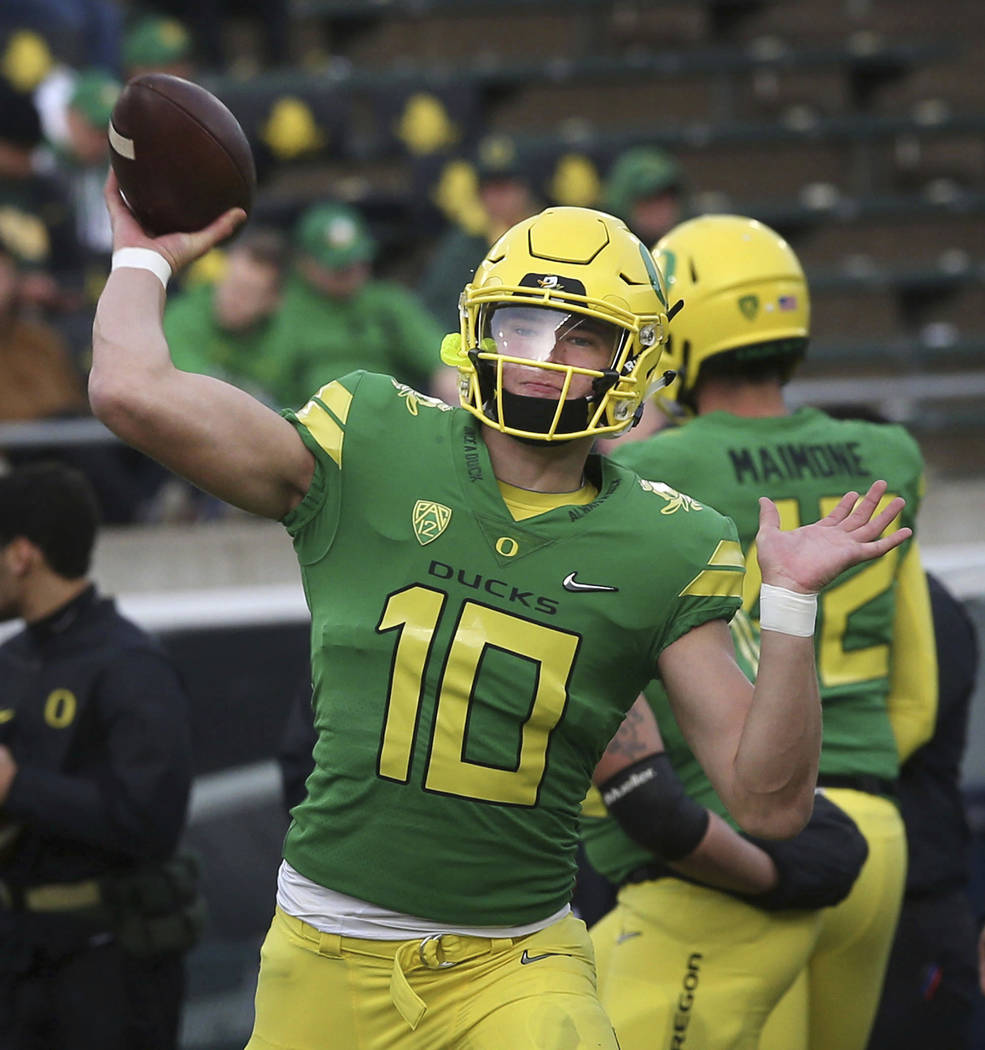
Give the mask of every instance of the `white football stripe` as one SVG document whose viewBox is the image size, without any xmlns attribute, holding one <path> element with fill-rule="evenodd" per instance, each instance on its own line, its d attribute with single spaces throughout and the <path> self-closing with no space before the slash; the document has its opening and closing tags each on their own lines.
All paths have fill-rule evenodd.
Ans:
<svg viewBox="0 0 985 1050">
<path fill-rule="evenodd" d="M 132 139 L 125 137 L 119 133 L 110 122 L 108 130 L 109 141 L 112 148 L 119 154 L 128 159 L 135 159 L 134 143 Z"/>
</svg>

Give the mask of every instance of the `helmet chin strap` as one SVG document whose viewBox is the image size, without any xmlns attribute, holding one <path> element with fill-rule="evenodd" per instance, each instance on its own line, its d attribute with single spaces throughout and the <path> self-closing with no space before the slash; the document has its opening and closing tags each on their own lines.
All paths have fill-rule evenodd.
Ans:
<svg viewBox="0 0 985 1050">
<path fill-rule="evenodd" d="M 642 418 L 645 406 L 655 392 L 670 385 L 676 377 L 677 373 L 672 370 L 665 370 L 659 379 L 649 384 L 643 398 L 637 406 L 625 427 L 611 436 L 618 437 L 637 426 Z"/>
<path fill-rule="evenodd" d="M 667 387 L 677 378 L 677 372 L 673 370 L 665 370 L 659 378 L 649 384 L 645 392 L 641 405 L 645 403 L 654 394 L 658 391 Z"/>
</svg>

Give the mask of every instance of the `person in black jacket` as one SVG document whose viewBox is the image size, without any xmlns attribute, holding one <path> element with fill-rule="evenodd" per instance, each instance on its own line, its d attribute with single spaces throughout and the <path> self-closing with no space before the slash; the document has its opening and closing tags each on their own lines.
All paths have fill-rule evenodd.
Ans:
<svg viewBox="0 0 985 1050">
<path fill-rule="evenodd" d="M 960 767 L 966 744 L 970 704 L 980 660 L 974 626 L 962 603 L 931 573 L 928 577 L 938 656 L 939 694 L 935 734 L 901 766 L 898 797 L 907 832 L 908 866 L 904 901 L 886 976 L 881 1004 L 867 1050 L 911 1050 L 932 1046 L 937 1050 L 970 1050 L 970 1024 L 977 992 L 976 953 L 977 923 L 968 890 L 970 875 L 970 834 L 960 783 Z"/>
<path fill-rule="evenodd" d="M 83 476 L 62 464 L 36 463 L 0 477 L 0 621 L 22 618 L 26 626 L 0 647 L 0 1046 L 5 1050 L 167 1050 L 176 1046 L 184 979 L 183 956 L 198 932 L 200 916 L 193 866 L 175 853 L 185 822 L 191 775 L 187 696 L 176 669 L 156 643 L 98 593 L 87 575 L 99 519 L 94 495 Z"/>
</svg>

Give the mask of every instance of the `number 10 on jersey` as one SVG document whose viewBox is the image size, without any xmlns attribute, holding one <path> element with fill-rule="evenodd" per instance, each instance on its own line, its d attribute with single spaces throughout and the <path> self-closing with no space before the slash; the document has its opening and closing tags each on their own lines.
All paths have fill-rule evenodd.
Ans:
<svg viewBox="0 0 985 1050">
<path fill-rule="evenodd" d="M 515 616 L 472 601 L 463 602 L 447 652 L 435 652 L 435 636 L 447 599 L 444 592 L 416 585 L 389 595 L 376 631 L 397 633 L 377 768 L 379 776 L 405 784 L 409 781 L 428 661 L 444 659 L 424 782 L 426 790 L 496 803 L 535 806 L 546 767 L 549 736 L 562 717 L 568 698 L 568 684 L 580 640 L 577 635 Z M 501 768 L 469 761 L 465 756 L 470 717 L 483 658 L 489 648 L 535 665 L 535 688 L 526 718 L 517 723 L 518 757 L 515 768 Z"/>
</svg>

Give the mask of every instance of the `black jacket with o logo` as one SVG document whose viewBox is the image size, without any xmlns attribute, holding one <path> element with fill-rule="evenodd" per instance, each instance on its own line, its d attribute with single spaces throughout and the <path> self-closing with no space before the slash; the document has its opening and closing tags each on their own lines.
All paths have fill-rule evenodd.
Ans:
<svg viewBox="0 0 985 1050">
<path fill-rule="evenodd" d="M 40 623 L 30 625 L 0 647 L 0 741 L 9 747 L 19 767 L 7 799 L 0 809 L 0 880 L 9 886 L 22 887 L 79 881 L 127 870 L 172 856 L 184 826 L 191 780 L 188 699 L 177 670 L 154 639 L 117 612 L 114 602 L 90 589 Z"/>
</svg>

